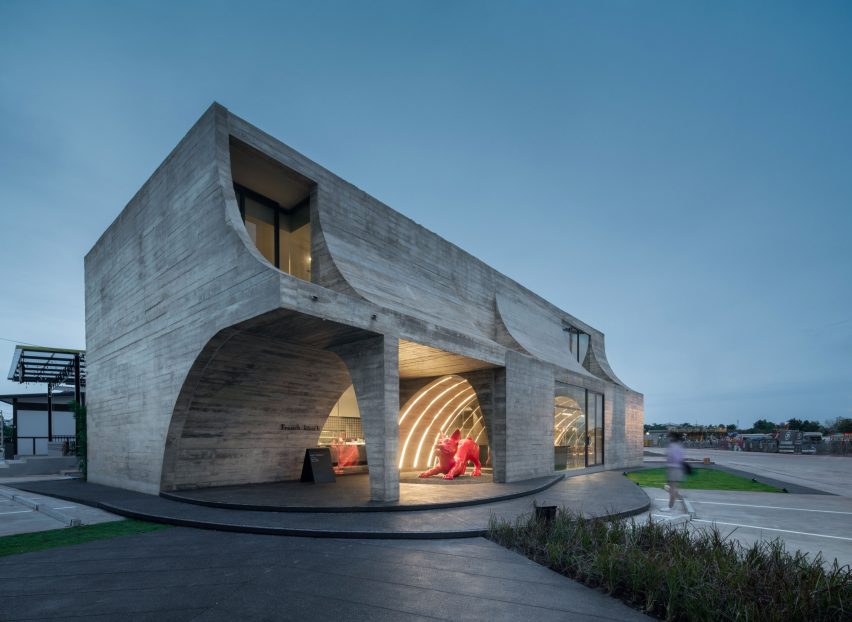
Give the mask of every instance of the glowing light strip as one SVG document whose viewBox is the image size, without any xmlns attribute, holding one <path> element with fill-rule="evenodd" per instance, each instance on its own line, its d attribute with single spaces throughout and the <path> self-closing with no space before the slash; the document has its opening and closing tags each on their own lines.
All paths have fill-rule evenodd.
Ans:
<svg viewBox="0 0 852 622">
<path fill-rule="evenodd" d="M 418 402 L 434 388 L 447 381 L 452 379 L 452 376 L 447 376 L 421 389 L 422 393 L 413 400 L 401 415 L 398 422 L 400 424 L 402 423 L 407 415 Z"/>
<path fill-rule="evenodd" d="M 559 436 L 557 436 L 554 442 L 554 446 L 558 445 L 560 438 L 564 436 L 570 431 L 578 440 L 580 436 L 580 430 L 576 428 L 572 427 L 567 427 L 562 429 Z M 569 438 L 570 441 L 570 435 Z"/>
<path fill-rule="evenodd" d="M 461 428 L 464 428 L 468 420 L 474 417 L 474 421 L 471 426 L 471 430 L 476 425 L 476 421 L 475 416 L 476 412 L 480 410 L 479 404 L 477 404 L 477 407 L 471 410 L 471 413 L 462 421 Z"/>
<path fill-rule="evenodd" d="M 412 466 L 416 467 L 419 461 L 419 458 L 424 442 L 437 418 L 457 399 L 469 391 L 473 391 L 473 389 L 465 380 L 464 384 L 468 384 L 468 386 L 448 400 L 447 403 L 442 406 L 434 416 L 426 429 L 421 436 L 417 448 Z M 473 396 L 456 409 L 455 414 L 456 414 L 468 403 L 475 397 L 475 392 Z"/>
<path fill-rule="evenodd" d="M 471 416 L 473 416 L 477 411 L 480 413 L 480 417 L 473 422 L 472 428 L 479 422 L 481 426 L 480 432 L 477 435 L 473 442 L 477 442 L 481 436 L 486 430 L 484 419 L 481 413 L 481 407 L 477 402 L 477 407 L 472 411 Z M 445 429 L 447 425 L 452 419 L 450 417 L 446 422 L 445 420 L 444 429 Z M 461 426 L 464 427 L 464 421 Z"/>
<path fill-rule="evenodd" d="M 475 393 L 471 398 L 467 400 L 449 417 L 444 421 L 439 430 L 448 430 L 449 423 L 457 416 L 460 411 L 476 398 Z"/>
<path fill-rule="evenodd" d="M 484 419 L 483 422 L 482 427 L 477 437 L 473 440 L 478 443 L 479 439 L 483 432 L 487 431 L 486 430 L 484 423 Z"/>
<path fill-rule="evenodd" d="M 420 415 L 414 423 L 406 439 L 400 456 L 399 467 L 401 470 L 408 445 L 412 437 L 413 433 L 420 421 L 433 404 L 439 400 L 444 395 L 453 389 L 467 382 L 462 380 L 446 389 L 431 401 L 421 413 Z M 439 383 L 438 382 L 435 386 L 427 387 L 426 392 L 431 392 L 432 388 L 436 388 Z"/>
</svg>

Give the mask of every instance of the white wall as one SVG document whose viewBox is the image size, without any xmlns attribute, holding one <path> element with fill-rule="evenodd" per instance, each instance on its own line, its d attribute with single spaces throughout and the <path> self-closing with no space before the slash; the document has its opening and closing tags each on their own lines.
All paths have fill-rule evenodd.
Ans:
<svg viewBox="0 0 852 622">
<path fill-rule="evenodd" d="M 46 411 L 18 410 L 17 416 L 18 455 L 47 455 L 48 451 L 48 415 Z M 73 413 L 63 411 L 59 412 L 53 411 L 53 436 L 74 436 L 76 432 L 75 422 Z M 35 454 L 33 454 L 33 448 L 32 439 L 23 437 L 34 437 L 46 437 L 36 440 Z"/>
</svg>

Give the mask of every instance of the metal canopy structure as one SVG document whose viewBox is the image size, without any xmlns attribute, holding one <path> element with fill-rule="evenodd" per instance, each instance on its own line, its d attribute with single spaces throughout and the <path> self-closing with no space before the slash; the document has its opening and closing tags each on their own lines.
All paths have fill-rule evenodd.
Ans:
<svg viewBox="0 0 852 622">
<path fill-rule="evenodd" d="M 86 383 L 85 350 L 64 349 L 22 345 L 18 345 L 15 349 L 8 379 L 21 383 L 46 383 L 48 387 L 48 394 L 57 385 L 67 384 L 75 386 L 75 397 L 79 404 L 81 400 L 81 392 Z"/>
<path fill-rule="evenodd" d="M 17 345 L 13 357 L 8 379 L 21 383 L 47 383 L 47 442 L 53 442 L 53 404 L 52 395 L 54 388 L 60 385 L 74 385 L 74 401 L 79 405 L 85 404 L 85 394 L 82 390 L 86 383 L 85 350 L 64 349 L 25 345 Z M 18 453 L 18 432 L 17 409 L 13 400 L 13 419 L 16 432 L 15 441 L 15 453 Z M 35 453 L 35 440 L 33 440 L 33 453 Z"/>
</svg>

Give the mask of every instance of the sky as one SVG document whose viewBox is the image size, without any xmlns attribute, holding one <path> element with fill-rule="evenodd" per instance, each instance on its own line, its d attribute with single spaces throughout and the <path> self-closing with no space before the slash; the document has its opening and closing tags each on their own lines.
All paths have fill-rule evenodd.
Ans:
<svg viewBox="0 0 852 622">
<path fill-rule="evenodd" d="M 645 422 L 738 423 L 852 417 L 852 2 L 607 2 L 214 2 L 44 2 L 0 0 L 0 369 L 4 379 L 16 342 L 85 348 L 83 256 L 204 110 L 215 101 L 606 334 L 608 359 L 623 382 L 645 395 Z M 1 380 L 0 393 L 17 392 L 20 385 Z"/>
</svg>

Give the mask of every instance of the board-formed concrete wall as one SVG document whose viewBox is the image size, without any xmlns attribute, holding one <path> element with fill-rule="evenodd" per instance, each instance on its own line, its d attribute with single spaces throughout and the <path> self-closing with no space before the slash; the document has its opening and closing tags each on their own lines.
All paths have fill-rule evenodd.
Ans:
<svg viewBox="0 0 852 622">
<path fill-rule="evenodd" d="M 385 500 L 398 496 L 400 370 L 404 368 L 408 384 L 435 371 L 418 359 L 424 351 L 449 353 L 459 372 L 486 394 L 487 424 L 496 481 L 513 481 L 553 472 L 553 399 L 555 378 L 605 393 L 607 413 L 606 466 L 617 469 L 641 462 L 642 398 L 617 379 L 606 359 L 603 334 L 551 304 L 214 103 L 104 233 L 85 258 L 90 480 L 152 493 L 176 487 L 262 481 L 290 477 L 302 446 L 311 446 L 313 428 L 350 381 L 354 385 L 364 424 L 373 497 Z M 314 184 L 310 195 L 312 284 L 275 269 L 252 244 L 240 217 L 231 178 L 230 155 L 234 143 L 257 152 Z M 566 325 L 588 332 L 592 345 L 582 366 L 567 353 Z M 310 433 L 281 437 L 280 423 L 298 415 Z M 429 347 L 412 355 L 411 343 Z"/>
</svg>

